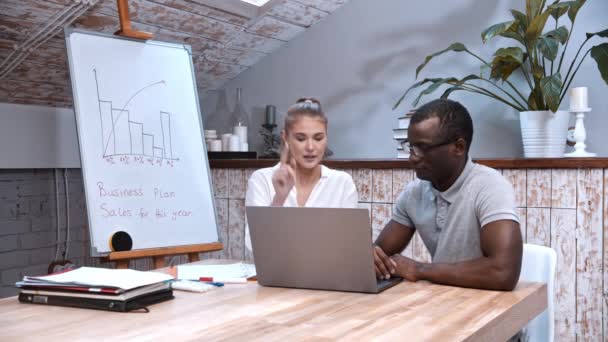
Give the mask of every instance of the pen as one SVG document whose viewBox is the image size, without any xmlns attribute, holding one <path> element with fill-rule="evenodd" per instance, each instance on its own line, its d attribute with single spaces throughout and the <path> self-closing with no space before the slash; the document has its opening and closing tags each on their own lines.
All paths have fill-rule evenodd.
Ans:
<svg viewBox="0 0 608 342">
<path fill-rule="evenodd" d="M 204 282 L 207 284 L 214 285 L 212 286 L 220 287 L 224 286 L 224 284 L 220 282 Z"/>
<path fill-rule="evenodd" d="M 221 279 L 223 278 L 205 277 L 200 277 L 199 279 L 200 281 L 209 282 L 214 282 L 226 284 L 231 284 L 229 283 L 236 284 L 246 284 L 248 279 L 244 278 L 227 278 Z"/>
</svg>

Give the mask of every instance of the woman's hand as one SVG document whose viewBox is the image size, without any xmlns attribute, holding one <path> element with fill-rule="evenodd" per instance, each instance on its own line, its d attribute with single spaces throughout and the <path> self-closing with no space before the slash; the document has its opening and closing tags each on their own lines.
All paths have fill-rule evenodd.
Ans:
<svg viewBox="0 0 608 342">
<path fill-rule="evenodd" d="M 275 191 L 275 195 L 271 205 L 275 206 L 282 206 L 284 203 L 289 193 L 295 184 L 296 179 L 295 166 L 295 160 L 290 154 L 288 145 L 285 141 L 284 147 L 281 153 L 280 166 L 278 170 L 273 174 L 272 181 Z"/>
</svg>

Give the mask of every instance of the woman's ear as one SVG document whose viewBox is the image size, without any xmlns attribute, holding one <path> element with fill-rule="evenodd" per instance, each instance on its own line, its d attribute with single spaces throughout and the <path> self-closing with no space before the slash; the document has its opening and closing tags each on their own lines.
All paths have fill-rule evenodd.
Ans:
<svg viewBox="0 0 608 342">
<path fill-rule="evenodd" d="M 285 143 L 287 139 L 287 133 L 285 129 L 282 129 L 280 135 L 281 133 L 281 139 L 283 144 L 285 144 Z"/>
</svg>

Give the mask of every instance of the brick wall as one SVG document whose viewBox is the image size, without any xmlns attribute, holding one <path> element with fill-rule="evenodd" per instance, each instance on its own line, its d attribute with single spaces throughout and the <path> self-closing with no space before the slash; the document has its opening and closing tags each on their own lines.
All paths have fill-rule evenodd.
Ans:
<svg viewBox="0 0 608 342">
<path fill-rule="evenodd" d="M 63 170 L 58 170 L 59 202 L 55 201 L 55 189 L 54 170 L 49 169 L 41 170 L 0 170 L 0 297 L 15 295 L 14 283 L 25 275 L 46 274 L 49 264 L 55 258 L 57 237 L 56 208 L 58 204 L 59 216 L 59 239 L 65 242 L 66 234 L 66 212 Z M 87 220 L 81 171 L 76 169 L 67 170 L 70 205 L 70 242 L 67 258 L 77 265 L 91 264 L 89 257 L 88 236 L 85 229 Z M 58 255 L 60 259 L 65 249 L 65 245 L 61 244 Z"/>
</svg>

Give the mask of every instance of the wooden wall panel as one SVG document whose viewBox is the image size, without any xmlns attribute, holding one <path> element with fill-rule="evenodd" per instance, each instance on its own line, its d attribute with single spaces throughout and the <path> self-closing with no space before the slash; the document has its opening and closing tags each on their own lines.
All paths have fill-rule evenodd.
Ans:
<svg viewBox="0 0 608 342">
<path fill-rule="evenodd" d="M 533 208 L 527 207 L 527 216 L 526 227 L 527 231 L 526 236 L 526 242 L 532 244 L 540 245 L 550 247 L 551 238 L 550 229 L 550 208 Z"/>
<path fill-rule="evenodd" d="M 551 208 L 568 208 L 572 209 L 576 208 L 576 188 L 577 172 L 576 170 L 560 169 L 553 169 L 551 172 Z"/>
<path fill-rule="evenodd" d="M 353 172 L 353 180 L 356 186 L 358 193 L 360 202 L 372 202 L 372 169 L 354 169 Z"/>
<path fill-rule="evenodd" d="M 413 181 L 414 178 L 413 171 L 408 169 L 393 169 L 393 175 L 392 198 L 392 202 L 395 203 L 401 193 L 409 182 Z"/>
<path fill-rule="evenodd" d="M 236 199 L 230 199 L 228 202 L 228 245 L 227 247 L 229 258 L 235 260 L 244 260 L 245 256 L 245 220 L 245 209 L 244 200 Z"/>
<path fill-rule="evenodd" d="M 546 208 L 551 206 L 551 170 L 535 169 L 528 169 L 527 172 L 526 186 L 527 196 L 527 200 L 526 205 L 529 207 L 544 207 Z"/>
<path fill-rule="evenodd" d="M 602 169 L 582 169 L 578 171 L 577 190 L 577 227 L 576 231 L 577 251 L 577 275 L 576 279 L 577 289 L 577 322 L 580 326 L 580 333 L 579 338 L 584 341 L 593 341 L 602 335 L 603 328 L 602 319 L 602 312 L 604 303 L 602 278 L 602 249 L 603 245 L 602 234 L 603 229 L 602 214 L 603 175 Z"/>
<path fill-rule="evenodd" d="M 575 235 L 576 223 L 576 209 L 551 209 L 551 246 L 556 251 L 557 257 L 554 292 L 555 341 L 574 341 L 576 337 L 576 283 L 573 281 L 576 277 L 576 239 Z"/>
<path fill-rule="evenodd" d="M 526 169 L 503 169 L 503 176 L 513 185 L 515 193 L 517 207 L 526 207 L 526 199 L 527 195 L 526 188 Z"/>
<path fill-rule="evenodd" d="M 388 222 L 390 221 L 392 214 L 392 207 L 390 204 L 372 203 L 371 207 L 372 209 L 372 241 L 375 241 Z"/>
<path fill-rule="evenodd" d="M 372 171 L 372 202 L 381 203 L 392 203 L 392 180 L 393 178 L 392 169 L 376 169 Z"/>
</svg>

